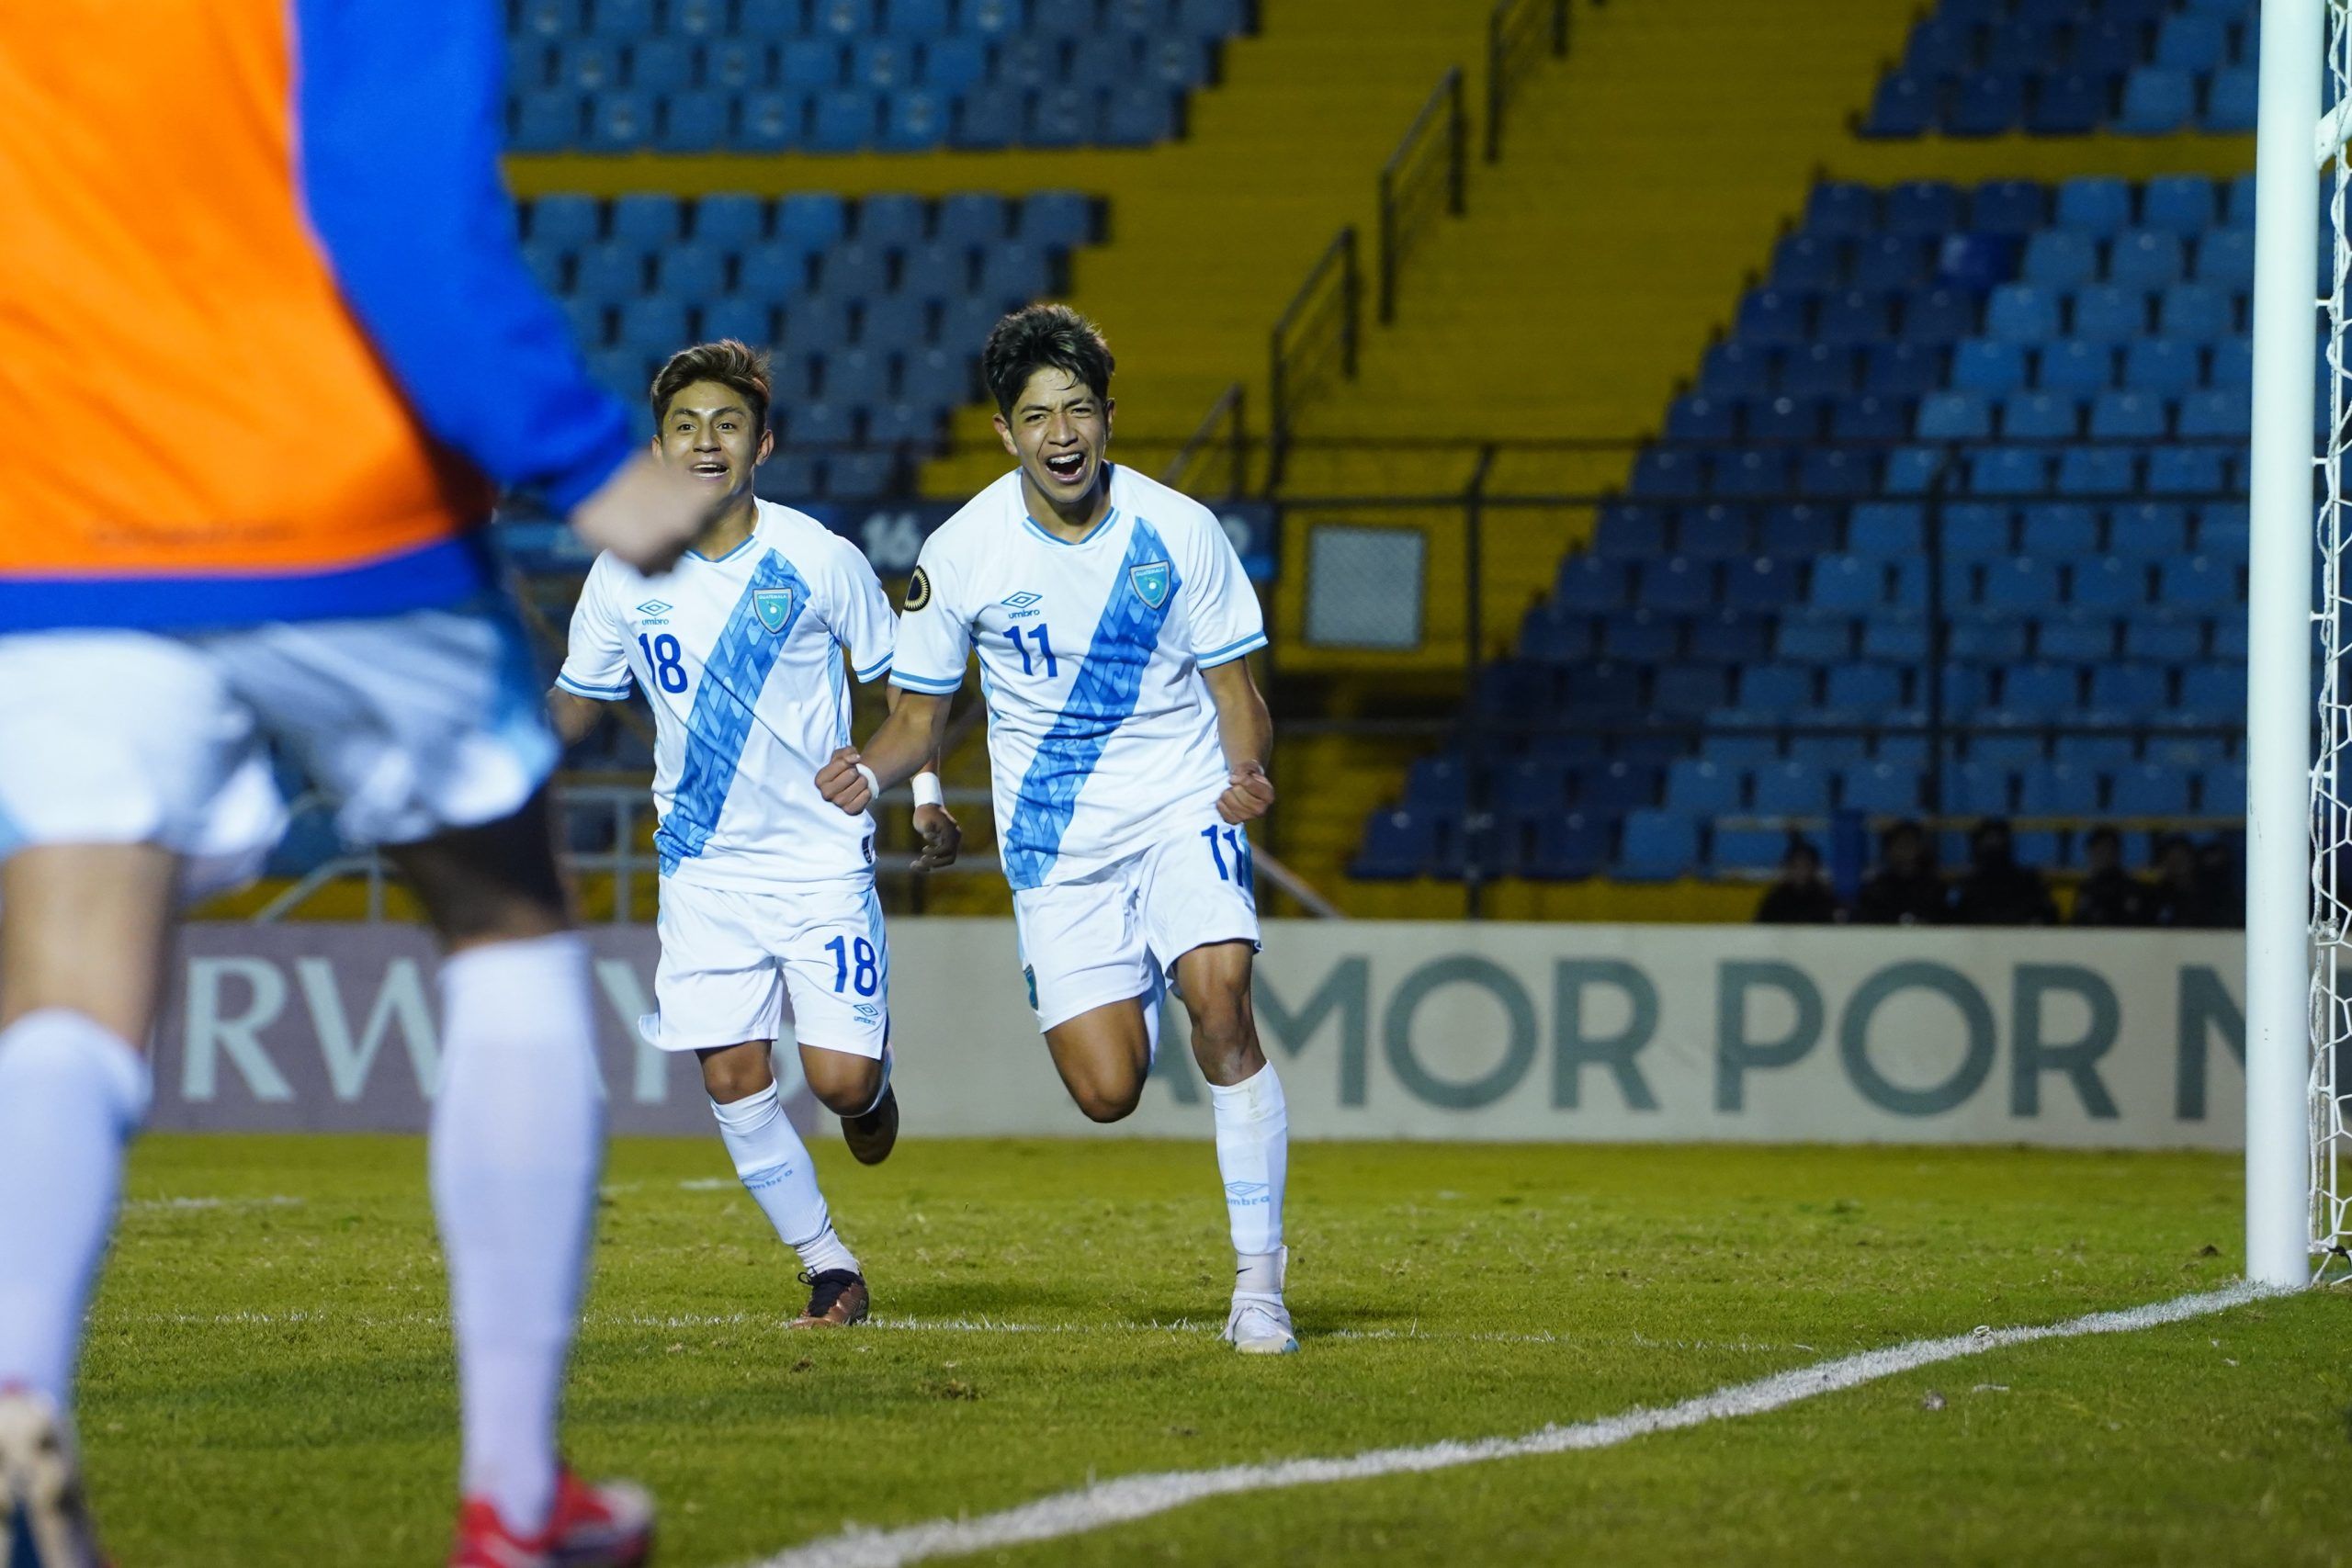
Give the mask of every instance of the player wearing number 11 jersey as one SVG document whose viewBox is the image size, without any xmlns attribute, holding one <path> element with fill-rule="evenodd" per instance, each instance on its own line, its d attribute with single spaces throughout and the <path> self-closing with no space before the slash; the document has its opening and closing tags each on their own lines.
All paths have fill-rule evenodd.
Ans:
<svg viewBox="0 0 2352 1568">
<path fill-rule="evenodd" d="M 763 355 L 731 340 L 688 349 L 668 361 L 651 389 L 662 457 L 733 499 L 673 570 L 649 577 L 605 555 L 592 569 L 572 618 L 567 656 L 550 701 L 560 733 L 575 740 L 594 724 L 600 705 L 642 691 L 655 715 L 660 896 L 656 1012 L 639 1027 L 661 1049 L 695 1052 L 724 1140 L 744 1185 L 804 1265 L 811 1299 L 795 1326 L 848 1324 L 866 1315 L 867 1290 L 859 1262 L 836 1234 L 807 1151 L 785 1113 L 772 1070 L 772 1049 L 786 1019 L 794 1022 L 802 1070 L 815 1098 L 840 1114 L 850 1148 L 865 1164 L 884 1159 L 895 1138 L 899 1114 L 888 1075 L 888 949 L 874 881 L 873 819 L 831 811 L 810 786 L 812 772 L 850 734 L 849 677 L 872 682 L 891 666 L 896 619 L 870 567 L 857 548 L 805 514 L 754 498 L 751 479 L 768 449 L 769 382 Z M 956 827 L 941 806 L 918 807 L 927 867 L 953 861 Z"/>
<path fill-rule="evenodd" d="M 828 798 L 853 814 L 930 753 L 975 651 L 985 696 L 997 826 L 1033 1008 L 1068 1091 L 1091 1119 L 1116 1122 L 1136 1108 L 1155 1047 L 1159 997 L 1169 976 L 1191 1016 L 1193 1050 L 1212 1091 L 1216 1146 L 1238 1270 L 1225 1337 L 1247 1353 L 1297 1349 L 1283 1300 L 1282 1217 L 1288 1132 L 1281 1084 L 1261 1052 L 1250 1008 L 1250 974 L 1259 935 L 1247 826 L 1273 802 L 1265 770 L 1272 725 L 1244 657 L 1266 643 L 1257 599 L 1216 517 L 1191 499 L 1108 461 L 1112 357 L 1094 328 L 1066 306 L 1036 306 L 1005 318 L 989 335 L 983 367 L 1001 411 L 996 426 L 1017 464 L 930 537 L 910 586 L 891 682 L 906 694 L 862 754 L 843 749 L 818 777 Z"/>
</svg>

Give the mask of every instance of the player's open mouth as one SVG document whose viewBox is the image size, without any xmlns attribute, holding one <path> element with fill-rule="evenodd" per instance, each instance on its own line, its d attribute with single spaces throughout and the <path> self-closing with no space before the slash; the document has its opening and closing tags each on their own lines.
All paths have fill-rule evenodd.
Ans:
<svg viewBox="0 0 2352 1568">
<path fill-rule="evenodd" d="M 1046 467 L 1057 479 L 1066 482 L 1074 481 L 1085 468 L 1086 456 L 1081 452 L 1046 459 Z"/>
<path fill-rule="evenodd" d="M 705 462 L 693 465 L 689 470 L 696 479 L 723 479 L 729 476 L 729 468 L 727 464 Z"/>
</svg>

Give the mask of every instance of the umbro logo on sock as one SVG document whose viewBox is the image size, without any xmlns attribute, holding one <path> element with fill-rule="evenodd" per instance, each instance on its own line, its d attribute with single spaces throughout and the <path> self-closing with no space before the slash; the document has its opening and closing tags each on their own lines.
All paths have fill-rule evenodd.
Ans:
<svg viewBox="0 0 2352 1568">
<path fill-rule="evenodd" d="M 1270 1201 L 1270 1186 L 1265 1182 L 1236 1181 L 1224 1184 L 1230 1203 L 1241 1205 L 1264 1204 Z"/>
</svg>

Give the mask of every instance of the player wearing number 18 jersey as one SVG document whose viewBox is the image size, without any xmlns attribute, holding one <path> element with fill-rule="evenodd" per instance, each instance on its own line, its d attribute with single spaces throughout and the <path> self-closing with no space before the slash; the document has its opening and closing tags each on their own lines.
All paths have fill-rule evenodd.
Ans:
<svg viewBox="0 0 2352 1568">
<path fill-rule="evenodd" d="M 572 617 L 567 657 L 550 700 L 560 732 L 575 739 L 594 723 L 598 705 L 642 691 L 655 716 L 660 900 L 656 1012 L 640 1027 L 661 1049 L 695 1052 L 725 1143 L 747 1189 L 804 1264 L 812 1297 L 797 1325 L 841 1325 L 865 1316 L 868 1292 L 858 1261 L 835 1233 L 808 1155 L 784 1111 L 770 1058 L 786 1020 L 793 1021 L 803 1073 L 815 1098 L 840 1114 L 852 1152 L 867 1164 L 888 1156 L 899 1118 L 888 1073 L 888 951 L 874 880 L 873 819 L 831 810 L 809 784 L 815 767 L 849 736 L 849 677 L 870 682 L 891 667 L 896 618 L 868 563 L 854 546 L 806 515 L 752 496 L 751 476 L 766 452 L 769 384 L 763 356 L 730 340 L 674 355 L 652 385 L 658 448 L 666 462 L 736 497 L 672 570 L 647 576 L 605 555 L 592 568 Z M 932 841 L 922 864 L 952 861 L 954 821 L 934 804 L 917 812 Z"/>
<path fill-rule="evenodd" d="M 983 365 L 1001 410 L 997 427 L 1018 465 L 932 535 L 910 586 L 892 682 L 908 694 L 861 754 L 844 750 L 818 779 L 830 799 L 849 813 L 912 768 L 932 746 L 975 651 L 987 706 L 996 821 L 1033 1007 L 1065 1086 L 1090 1118 L 1115 1122 L 1135 1109 L 1155 1049 L 1159 1000 L 1170 976 L 1192 1020 L 1193 1053 L 1212 1089 L 1217 1151 L 1237 1260 L 1237 1284 L 1224 1337 L 1247 1352 L 1296 1349 L 1283 1295 L 1282 1222 L 1288 1124 L 1280 1083 L 1260 1049 L 1249 1000 L 1259 933 L 1247 824 L 1273 801 L 1265 769 L 1272 726 L 1245 660 L 1266 641 L 1257 601 L 1217 518 L 1195 502 L 1107 460 L 1112 356 L 1092 327 L 1067 307 L 1037 306 L 1005 318 L 989 336 Z"/>
</svg>

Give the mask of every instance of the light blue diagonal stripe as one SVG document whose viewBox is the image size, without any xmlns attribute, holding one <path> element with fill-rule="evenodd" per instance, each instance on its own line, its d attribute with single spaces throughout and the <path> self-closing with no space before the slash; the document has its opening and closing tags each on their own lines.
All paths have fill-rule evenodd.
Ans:
<svg viewBox="0 0 2352 1568">
<path fill-rule="evenodd" d="M 1016 890 L 1039 886 L 1056 861 L 1080 793 L 1111 739 L 1133 712 L 1149 662 L 1181 584 L 1170 552 L 1148 523 L 1137 518 L 1126 555 L 1114 575 L 1110 595 L 1063 710 L 1039 745 L 1020 786 L 1013 817 L 1003 836 L 1003 863 L 1009 885 Z M 1156 608 L 1147 604 L 1133 584 L 1133 572 L 1142 565 L 1168 562 L 1168 589 Z"/>
<path fill-rule="evenodd" d="M 771 549 L 763 556 L 706 661 L 687 721 L 686 752 L 672 805 L 654 838 L 664 874 L 673 871 L 681 861 L 701 855 L 715 832 L 755 720 L 755 708 L 765 682 L 808 600 L 808 586 L 789 562 Z M 772 632 L 761 621 L 755 603 L 760 592 L 786 588 L 793 589 L 792 608 L 781 629 Z"/>
</svg>

